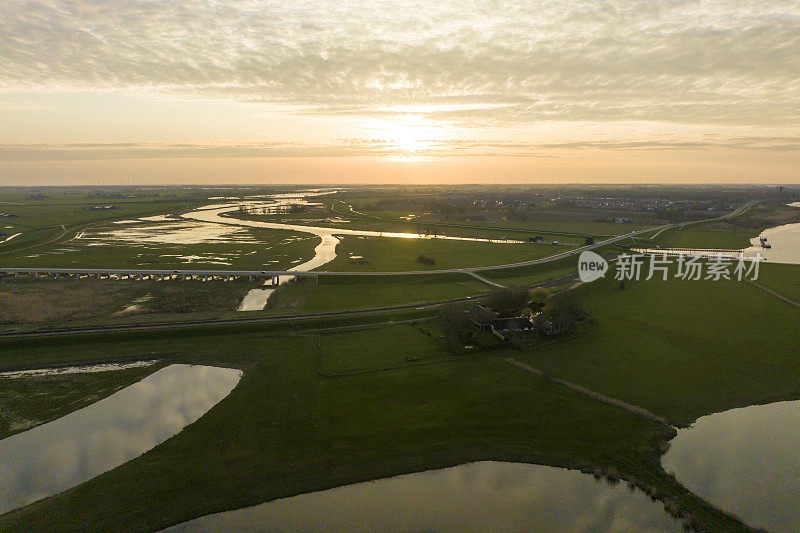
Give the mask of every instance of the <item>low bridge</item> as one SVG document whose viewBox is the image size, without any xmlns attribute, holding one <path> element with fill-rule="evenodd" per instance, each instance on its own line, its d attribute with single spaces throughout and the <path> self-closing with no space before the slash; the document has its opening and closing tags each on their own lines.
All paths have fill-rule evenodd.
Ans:
<svg viewBox="0 0 800 533">
<path fill-rule="evenodd" d="M 280 276 L 292 276 L 315 275 L 319 273 L 305 272 L 280 271 L 212 270 L 189 270 L 185 269 L 173 270 L 136 269 L 58 268 L 0 268 L 0 275 L 10 276 L 49 277 L 59 279 L 63 277 L 79 278 L 145 280 L 170 280 L 174 279 L 191 280 L 231 280 L 245 277 L 251 281 L 255 279 L 271 280 L 273 285 L 279 285 Z"/>
</svg>

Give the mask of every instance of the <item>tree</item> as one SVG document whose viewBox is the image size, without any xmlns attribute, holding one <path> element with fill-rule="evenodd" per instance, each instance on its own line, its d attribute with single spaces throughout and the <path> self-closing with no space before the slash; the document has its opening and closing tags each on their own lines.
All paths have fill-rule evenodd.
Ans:
<svg viewBox="0 0 800 533">
<path fill-rule="evenodd" d="M 472 333 L 472 325 L 469 319 L 469 316 L 463 306 L 456 304 L 449 304 L 442 307 L 438 314 L 437 319 L 444 336 L 444 340 L 446 348 L 453 353 L 459 353 L 463 350 L 466 343 Z"/>
<path fill-rule="evenodd" d="M 488 301 L 489 307 L 500 314 L 508 316 L 517 314 L 527 305 L 528 297 L 528 290 L 524 287 L 516 286 L 495 289 L 490 293 Z"/>
<path fill-rule="evenodd" d="M 546 306 L 550 302 L 551 296 L 550 292 L 547 288 L 541 287 L 536 287 L 530 291 L 529 296 L 531 301 L 531 305 L 532 309 L 536 310 L 540 310 Z"/>
<path fill-rule="evenodd" d="M 588 313 L 577 299 L 572 294 L 568 293 L 558 298 L 555 298 L 543 308 L 542 313 L 546 321 L 552 322 L 552 334 L 568 333 L 573 331 L 576 324 L 579 322 L 590 318 Z"/>
</svg>

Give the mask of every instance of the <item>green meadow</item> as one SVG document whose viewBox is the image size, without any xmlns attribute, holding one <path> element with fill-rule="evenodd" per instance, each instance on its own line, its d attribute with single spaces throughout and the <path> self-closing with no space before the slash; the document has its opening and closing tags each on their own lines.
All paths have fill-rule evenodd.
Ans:
<svg viewBox="0 0 800 533">
<path fill-rule="evenodd" d="M 343 236 L 337 246 L 337 258 L 322 267 L 321 270 L 332 271 L 408 271 L 453 269 L 523 262 L 559 254 L 573 248 L 547 244 L 492 243 L 430 239 L 413 239 Z M 420 255 L 425 258 L 420 261 Z"/>
<path fill-rule="evenodd" d="M 166 354 L 174 361 L 242 368 L 246 374 L 232 394 L 181 433 L 137 459 L 66 492 L 1 516 L 0 529 L 11 531 L 46 529 L 101 531 L 120 529 L 157 529 L 201 515 L 334 486 L 477 460 L 523 461 L 585 469 L 611 469 L 658 492 L 713 530 L 745 530 L 734 520 L 713 509 L 678 485 L 658 464 L 659 449 L 674 431 L 510 366 L 504 358 L 517 358 L 551 374 L 640 406 L 684 426 L 703 414 L 748 404 L 800 398 L 800 371 L 795 359 L 800 311 L 747 283 L 685 281 L 628 282 L 623 290 L 615 280 L 597 281 L 574 291 L 593 314 L 595 325 L 565 339 L 540 345 L 527 353 L 500 347 L 454 356 L 438 345 L 435 327 L 430 321 L 357 327 L 352 319 L 344 329 L 305 324 L 300 327 L 254 326 L 153 334 L 117 334 L 87 338 L 4 341 L 2 365 L 68 360 L 65 344 L 85 360 Z M 771 338 L 768 350 L 760 339 Z"/>
<path fill-rule="evenodd" d="M 447 274 L 382 276 L 378 277 L 364 276 L 320 276 L 316 278 L 299 278 L 296 282 L 283 285 L 270 301 L 270 307 L 266 313 L 273 314 L 302 314 L 307 313 L 364 309 L 432 302 L 478 295 L 486 292 L 493 287 L 466 274 L 454 273 Z"/>
</svg>

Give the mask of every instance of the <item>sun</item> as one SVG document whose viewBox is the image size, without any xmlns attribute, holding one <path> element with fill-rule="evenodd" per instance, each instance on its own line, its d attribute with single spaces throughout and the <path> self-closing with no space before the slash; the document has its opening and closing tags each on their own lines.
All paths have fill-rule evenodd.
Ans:
<svg viewBox="0 0 800 533">
<path fill-rule="evenodd" d="M 393 125 L 386 130 L 385 138 L 390 149 L 405 152 L 416 152 L 429 149 L 433 147 L 436 143 L 430 138 L 431 130 L 423 126 L 404 123 L 399 124 Z"/>
<path fill-rule="evenodd" d="M 429 156 L 446 149 L 447 128 L 445 124 L 423 117 L 415 115 L 401 115 L 390 119 L 373 120 L 366 126 L 375 142 L 379 144 L 384 156 L 389 159 L 401 161 L 418 161 L 427 159 Z"/>
</svg>

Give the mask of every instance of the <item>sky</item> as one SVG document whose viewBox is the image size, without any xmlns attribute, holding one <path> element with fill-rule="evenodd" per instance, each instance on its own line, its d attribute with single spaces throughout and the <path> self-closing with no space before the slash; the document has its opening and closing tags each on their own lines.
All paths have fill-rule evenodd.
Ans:
<svg viewBox="0 0 800 533">
<path fill-rule="evenodd" d="M 243 183 L 670 183 L 693 182 L 750 183 L 800 183 L 800 3 L 795 0 L 462 1 L 245 0 L 109 0 L 0 0 L 0 185 L 60 184 Z"/>
</svg>

